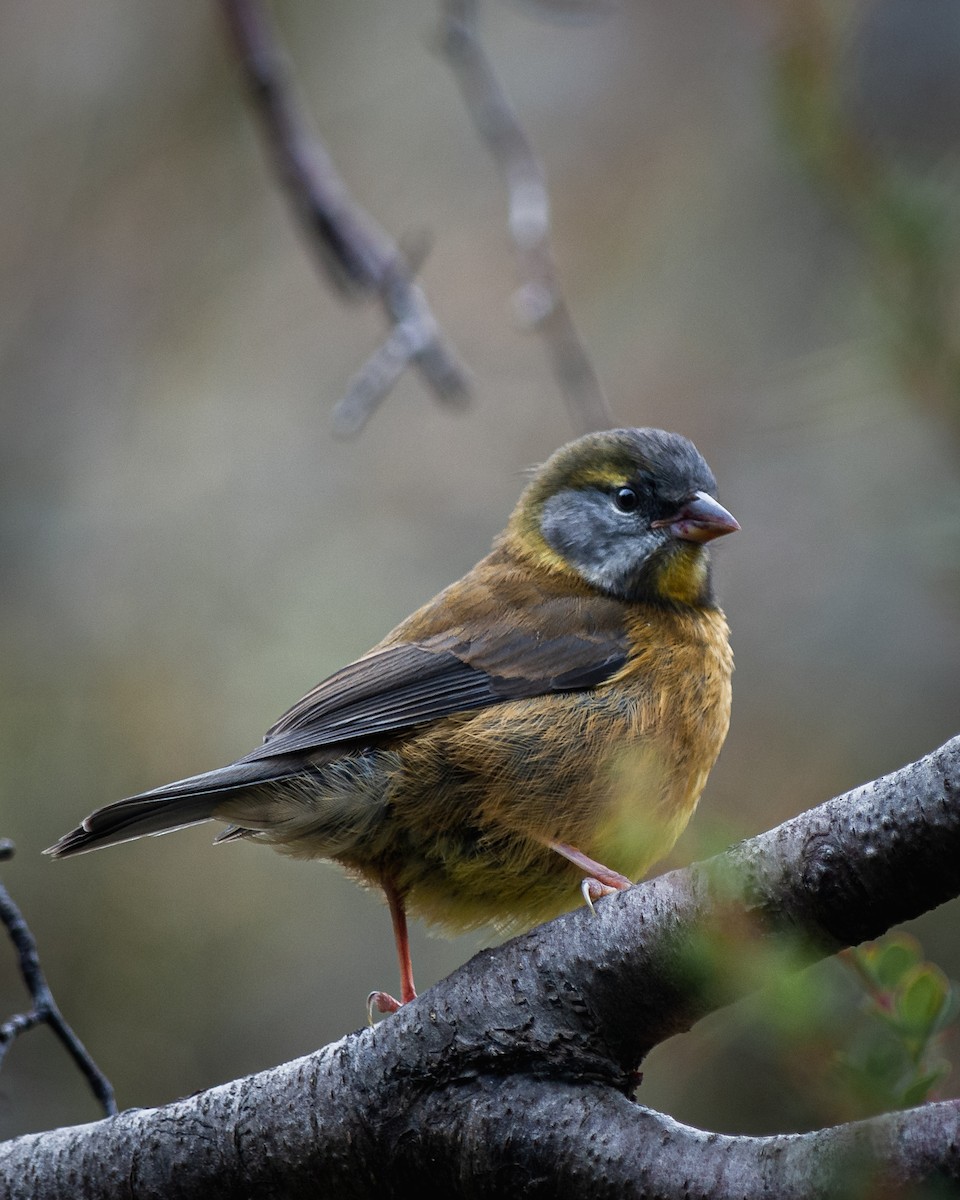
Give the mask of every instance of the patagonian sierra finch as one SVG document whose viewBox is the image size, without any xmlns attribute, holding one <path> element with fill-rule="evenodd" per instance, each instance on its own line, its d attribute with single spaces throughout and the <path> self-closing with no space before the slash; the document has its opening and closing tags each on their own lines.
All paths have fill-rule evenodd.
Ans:
<svg viewBox="0 0 960 1200">
<path fill-rule="evenodd" d="M 407 910 L 453 932 L 484 925 L 522 928 L 631 884 L 672 847 L 693 812 L 728 729 L 732 665 L 726 621 L 715 600 L 706 543 L 740 527 L 716 499 L 715 477 L 690 440 L 649 427 L 589 434 L 559 449 L 535 474 L 490 553 L 465 575 L 409 617 L 368 653 L 318 684 L 271 728 L 262 745 L 236 762 L 99 808 L 46 852 L 59 858 L 213 819 L 229 823 L 215 841 L 250 838 L 297 857 L 336 860 L 363 884 L 382 888 L 390 908 L 400 965 L 402 1003 L 416 997 L 405 922 Z M 376 991 L 370 1001 L 384 1013 L 400 1006 L 390 995 Z"/>
</svg>

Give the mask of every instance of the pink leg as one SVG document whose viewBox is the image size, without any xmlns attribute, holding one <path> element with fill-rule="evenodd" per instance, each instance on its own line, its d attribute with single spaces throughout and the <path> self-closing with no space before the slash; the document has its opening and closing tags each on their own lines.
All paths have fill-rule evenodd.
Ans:
<svg viewBox="0 0 960 1200">
<path fill-rule="evenodd" d="M 595 901 L 605 896 L 632 887 L 632 881 L 589 857 L 570 845 L 552 840 L 548 846 L 586 873 L 580 889 L 586 903 L 593 912 Z"/>
<path fill-rule="evenodd" d="M 397 1001 L 392 995 L 381 991 L 370 992 L 367 1002 L 368 1018 L 371 1024 L 374 1010 L 384 1014 L 396 1012 L 401 1006 L 415 999 L 417 994 L 414 983 L 404 902 L 401 894 L 391 883 L 383 882 L 383 887 L 390 910 L 396 947 L 399 961 L 401 981 L 401 1000 Z"/>
</svg>

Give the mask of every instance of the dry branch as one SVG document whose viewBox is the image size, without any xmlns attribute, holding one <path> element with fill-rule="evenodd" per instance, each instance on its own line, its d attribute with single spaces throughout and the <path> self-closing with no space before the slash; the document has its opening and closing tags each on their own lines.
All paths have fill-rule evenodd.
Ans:
<svg viewBox="0 0 960 1200">
<path fill-rule="evenodd" d="M 61 1043 L 87 1081 L 94 1095 L 108 1116 L 118 1112 L 112 1086 L 61 1013 L 42 970 L 36 941 L 22 914 L 4 886 L 0 883 L 0 921 L 6 928 L 17 954 L 19 969 L 32 1001 L 29 1012 L 14 1014 L 0 1025 L 0 1066 L 14 1041 L 20 1036 L 39 1025 L 46 1024 Z M 5 839 L 0 842 L 0 861 L 9 860 L 14 851 L 13 843 Z"/>
<path fill-rule="evenodd" d="M 614 425 L 611 410 L 563 295 L 551 246 L 551 222 L 550 203 L 545 173 L 494 70 L 478 34 L 478 0 L 443 0 L 440 44 L 458 84 L 468 113 L 503 177 L 508 193 L 508 227 L 517 252 L 521 285 L 514 298 L 521 324 L 541 334 L 573 423 L 581 433 Z"/>
<path fill-rule="evenodd" d="M 284 56 L 260 0 L 220 0 L 236 56 L 243 71 L 277 174 L 321 267 L 330 282 L 344 294 L 376 294 L 391 326 L 385 342 L 354 378 L 334 413 L 335 432 L 346 437 L 358 433 L 408 366 L 414 365 L 439 401 L 461 405 L 469 391 L 469 376 L 443 335 L 400 249 L 353 199 L 326 149 L 309 129 L 302 107 L 296 100 Z"/>
</svg>

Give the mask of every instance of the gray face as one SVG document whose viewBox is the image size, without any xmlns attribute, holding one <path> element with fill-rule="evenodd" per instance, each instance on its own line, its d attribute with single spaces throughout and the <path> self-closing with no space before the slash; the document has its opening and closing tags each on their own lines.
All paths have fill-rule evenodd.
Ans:
<svg viewBox="0 0 960 1200">
<path fill-rule="evenodd" d="M 672 539 L 668 529 L 650 527 L 650 513 L 644 504 L 634 512 L 623 512 L 617 506 L 613 495 L 599 488 L 564 488 L 546 500 L 542 508 L 541 532 L 548 545 L 579 571 L 586 581 L 610 594 L 628 596 L 645 564 Z"/>
</svg>

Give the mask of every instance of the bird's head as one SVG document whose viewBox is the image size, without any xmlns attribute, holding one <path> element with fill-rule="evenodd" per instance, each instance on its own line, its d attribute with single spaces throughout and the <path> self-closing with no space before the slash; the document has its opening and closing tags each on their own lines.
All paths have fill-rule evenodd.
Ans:
<svg viewBox="0 0 960 1200">
<path fill-rule="evenodd" d="M 520 551 L 551 571 L 572 572 L 592 587 L 623 600 L 710 607 L 714 603 L 706 542 L 740 528 L 736 520 L 717 502 L 715 477 L 691 441 L 683 436 L 651 428 L 613 430 L 589 434 L 559 449 L 538 471 L 522 495 L 510 521 L 506 535 Z"/>
</svg>

